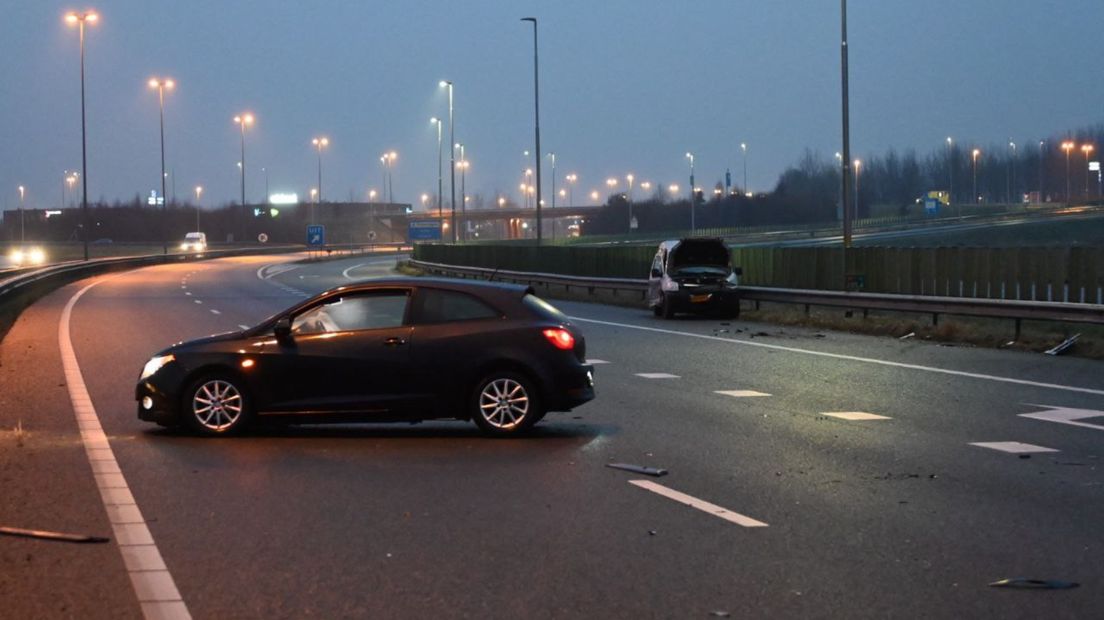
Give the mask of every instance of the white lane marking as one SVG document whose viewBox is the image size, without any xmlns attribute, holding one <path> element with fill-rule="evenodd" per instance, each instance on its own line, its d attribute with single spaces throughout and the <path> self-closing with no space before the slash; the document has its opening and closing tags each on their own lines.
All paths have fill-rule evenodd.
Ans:
<svg viewBox="0 0 1104 620">
<path fill-rule="evenodd" d="M 201 304 L 204 303 L 200 300 L 197 299 L 193 301 L 195 302 L 193 303 L 197 304 Z"/>
<path fill-rule="evenodd" d="M 347 279 L 351 280 L 356 279 L 349 275 L 350 272 L 361 267 L 367 266 L 369 263 L 363 263 L 352 266 L 346 269 L 342 272 L 342 276 Z"/>
<path fill-rule="evenodd" d="M 242 324 L 240 324 L 238 325 L 240 329 L 245 330 L 249 329 L 249 326 Z"/>
<path fill-rule="evenodd" d="M 1006 383 L 1104 396 L 1104 390 L 1048 383 L 977 373 L 940 368 L 907 363 L 803 349 L 766 343 L 732 339 L 694 333 L 577 317 L 568 317 L 573 320 L 589 323 L 668 334 L 721 342 L 732 345 L 756 347 L 850 361 L 971 378 Z"/>
<path fill-rule="evenodd" d="M 63 369 L 70 398 L 87 456 L 106 512 L 133 588 L 145 618 L 163 618 L 177 620 L 191 619 L 190 614 L 167 568 L 121 471 L 87 390 L 71 339 L 70 325 L 72 310 L 76 303 L 85 293 L 102 280 L 90 283 L 72 296 L 65 306 L 60 319 L 58 337 Z"/>
<path fill-rule="evenodd" d="M 969 445 L 996 450 L 1009 453 L 1021 454 L 1022 453 L 1048 453 L 1059 452 L 1059 450 L 1020 442 L 1008 441 L 1010 442 L 978 442 L 970 443 Z"/>
<path fill-rule="evenodd" d="M 185 292 L 185 295 L 188 296 L 192 296 L 192 293 L 190 292 Z"/>
<path fill-rule="evenodd" d="M 681 378 L 677 375 L 665 373 L 635 373 L 635 375 L 646 379 L 676 379 Z"/>
<path fill-rule="evenodd" d="M 716 505 L 647 480 L 630 480 L 629 483 L 675 501 L 745 527 L 768 527 L 767 523 L 752 518 L 726 509 Z"/>
<path fill-rule="evenodd" d="M 592 365 L 597 365 L 610 364 L 610 362 L 606 360 L 596 359 L 588 359 L 586 363 L 588 363 Z"/>
<path fill-rule="evenodd" d="M 730 390 L 728 391 L 715 391 L 715 393 L 728 396 L 740 398 L 751 397 L 769 397 L 771 394 L 750 390 Z"/>
<path fill-rule="evenodd" d="M 821 415 L 852 421 L 879 420 L 886 420 L 891 419 L 890 417 L 864 412 L 822 412 Z"/>
<path fill-rule="evenodd" d="M 289 265 L 282 263 L 276 263 L 263 266 L 256 272 L 257 277 L 262 280 L 266 280 L 280 274 L 299 268 L 301 265 Z"/>
<path fill-rule="evenodd" d="M 1083 419 L 1104 417 L 1104 411 L 1058 407 L 1043 405 L 1034 405 L 1047 408 L 1048 410 L 1018 415 L 1022 417 L 1070 425 L 1104 431 L 1104 425 L 1078 421 Z"/>
<path fill-rule="evenodd" d="M 217 315 L 221 314 L 220 311 L 219 311 L 215 309 L 210 309 L 210 312 L 213 314 Z"/>
</svg>

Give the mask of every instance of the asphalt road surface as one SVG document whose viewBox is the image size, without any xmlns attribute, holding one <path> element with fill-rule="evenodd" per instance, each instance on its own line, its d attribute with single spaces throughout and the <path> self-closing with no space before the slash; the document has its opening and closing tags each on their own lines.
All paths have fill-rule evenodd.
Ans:
<svg viewBox="0 0 1104 620">
<path fill-rule="evenodd" d="M 1104 375 L 1098 362 L 707 319 L 660 321 L 645 310 L 556 301 L 583 328 L 596 373 L 598 399 L 570 413 L 549 415 L 527 439 L 483 439 L 471 423 L 441 422 L 407 425 L 300 426 L 211 441 L 138 422 L 132 388 L 148 356 L 172 342 L 250 325 L 326 287 L 389 272 L 393 258 L 374 257 L 305 264 L 270 255 L 163 265 L 72 284 L 26 310 L 0 348 L 0 525 L 113 535 L 98 486 L 125 484 L 152 538 L 139 544 L 163 558 L 164 568 L 143 576 L 123 539 L 96 546 L 0 537 L 0 589 L 6 617 L 134 617 L 185 612 L 196 618 L 468 617 L 472 618 L 949 617 L 991 618 L 1104 617 L 1104 540 L 1099 523 L 1104 511 Z M 92 407 L 119 467 L 90 466 L 74 411 L 88 424 Z M 1081 586 L 1063 590 L 990 588 L 1002 577 L 1071 581 Z M 66 335 L 90 398 L 73 403 L 74 378 L 63 371 Z M 613 462 L 661 468 L 670 474 L 654 477 L 606 467 Z"/>
</svg>

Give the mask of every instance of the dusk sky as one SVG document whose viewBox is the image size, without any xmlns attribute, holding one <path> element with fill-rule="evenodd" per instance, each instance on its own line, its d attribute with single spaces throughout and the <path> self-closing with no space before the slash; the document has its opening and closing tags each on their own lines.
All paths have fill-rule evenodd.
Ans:
<svg viewBox="0 0 1104 620">
<path fill-rule="evenodd" d="M 0 117 L 0 207 L 16 208 L 20 183 L 28 188 L 27 207 L 55 207 L 61 200 L 64 170 L 81 169 L 78 32 L 62 20 L 68 9 L 94 8 L 102 17 L 86 37 L 89 199 L 126 200 L 159 186 L 158 96 L 146 86 L 151 75 L 172 77 L 178 88 L 165 98 L 167 163 L 180 200 L 191 200 L 194 186 L 204 185 L 203 203 L 210 206 L 238 199 L 239 133 L 231 117 L 248 109 L 258 121 L 246 134 L 247 198 L 261 201 L 268 170 L 270 190 L 306 193 L 316 184 L 316 155 L 310 139 L 325 134 L 332 143 L 323 154 L 323 187 L 326 200 L 366 200 L 368 188 L 382 189 L 380 154 L 397 151 L 393 177 L 396 201 L 420 205 L 419 196 L 437 189 L 437 142 L 430 116 L 447 116 L 447 97 L 438 80 L 455 82 L 456 140 L 465 143 L 470 162 L 467 189 L 490 203 L 501 192 L 515 199 L 533 142 L 532 28 L 521 17 L 539 18 L 542 148 L 557 153 L 558 186 L 568 172 L 578 174 L 574 201 L 582 203 L 611 176 L 687 186 L 686 151 L 695 152 L 699 184 L 710 186 L 731 166 L 734 183 L 742 181 L 741 141 L 748 144 L 749 187 L 767 191 L 807 147 L 829 158 L 840 148 L 839 2 L 832 0 L 651 0 L 346 1 L 104 0 L 86 7 L 43 0 L 14 0 L 6 3 L 0 45 L 0 77 L 5 89 Z M 923 155 L 952 135 L 963 145 L 1032 144 L 1049 135 L 1104 121 L 1104 85 L 1099 37 L 1104 5 L 1100 0 L 852 0 L 849 4 L 852 146 L 855 157 L 914 147 Z M 551 168 L 545 158 L 545 197 L 550 200 Z M 446 125 L 445 196 L 449 192 Z"/>
</svg>

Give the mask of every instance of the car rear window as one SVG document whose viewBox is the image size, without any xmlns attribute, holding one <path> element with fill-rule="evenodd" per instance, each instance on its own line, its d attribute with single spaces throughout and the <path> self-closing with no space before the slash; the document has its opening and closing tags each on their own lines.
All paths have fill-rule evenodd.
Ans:
<svg viewBox="0 0 1104 620">
<path fill-rule="evenodd" d="M 531 293 L 525 295 L 523 299 L 523 304 L 532 310 L 539 316 L 547 320 L 563 323 L 569 322 L 569 318 L 558 309 L 546 301 Z"/>
</svg>

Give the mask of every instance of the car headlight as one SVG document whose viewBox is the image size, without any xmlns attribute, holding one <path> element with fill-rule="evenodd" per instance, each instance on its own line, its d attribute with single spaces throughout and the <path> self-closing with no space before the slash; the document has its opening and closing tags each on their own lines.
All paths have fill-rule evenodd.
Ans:
<svg viewBox="0 0 1104 620">
<path fill-rule="evenodd" d="M 143 380 L 159 371 L 162 367 L 171 362 L 175 359 L 174 355 L 170 354 L 169 355 L 157 356 L 150 359 L 143 368 L 140 378 L 140 380 Z"/>
<path fill-rule="evenodd" d="M 189 248 L 189 244 L 187 243 L 183 243 L 180 245 L 180 249 L 185 250 L 186 250 Z"/>
<path fill-rule="evenodd" d="M 29 255 L 29 262 L 32 264 L 39 265 L 44 263 L 46 258 L 45 253 L 41 248 L 34 247 L 30 250 Z"/>
<path fill-rule="evenodd" d="M 22 264 L 24 259 L 24 255 L 22 251 L 17 249 L 10 251 L 9 257 L 10 261 L 17 266 Z"/>
<path fill-rule="evenodd" d="M 661 289 L 664 291 L 678 291 L 679 287 L 678 283 L 676 281 L 668 279 L 664 279 L 661 284 Z"/>
</svg>

